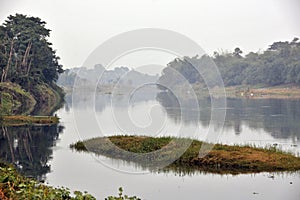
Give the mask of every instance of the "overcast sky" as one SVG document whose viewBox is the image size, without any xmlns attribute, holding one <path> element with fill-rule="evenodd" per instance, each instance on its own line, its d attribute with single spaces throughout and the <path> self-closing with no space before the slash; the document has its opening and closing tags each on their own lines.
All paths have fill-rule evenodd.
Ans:
<svg viewBox="0 0 300 200">
<path fill-rule="evenodd" d="M 0 0 L 0 18 L 2 23 L 9 14 L 20 13 L 38 17 L 47 22 L 47 28 L 52 29 L 50 40 L 53 44 L 54 49 L 57 49 L 57 53 L 61 58 L 61 63 L 67 68 L 81 66 L 87 57 L 95 48 L 108 39 L 113 36 L 123 32 L 141 28 L 162 28 L 172 30 L 183 34 L 195 41 L 210 55 L 213 51 L 228 50 L 232 50 L 236 47 L 240 47 L 244 52 L 257 51 L 260 49 L 266 49 L 268 45 L 275 41 L 291 40 L 295 37 L 300 37 L 300 4 L 298 0 Z"/>
</svg>

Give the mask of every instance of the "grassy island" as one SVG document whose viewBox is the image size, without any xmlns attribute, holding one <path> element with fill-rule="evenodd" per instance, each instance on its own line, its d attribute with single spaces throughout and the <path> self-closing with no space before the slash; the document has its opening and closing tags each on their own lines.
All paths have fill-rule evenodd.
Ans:
<svg viewBox="0 0 300 200">
<path fill-rule="evenodd" d="M 15 126 L 32 125 L 49 125 L 56 124 L 59 122 L 59 118 L 55 116 L 29 116 L 18 115 L 14 116 L 0 116 L 0 124 L 6 126 Z"/>
<path fill-rule="evenodd" d="M 231 174 L 248 173 L 267 172 L 296 171 L 300 170 L 300 158 L 290 153 L 280 151 L 274 147 L 264 148 L 259 148 L 248 146 L 233 146 L 216 144 L 210 152 L 205 157 L 198 157 L 200 148 L 204 143 L 196 140 L 186 139 L 178 139 L 170 137 L 162 137 L 158 138 L 135 136 L 112 136 L 110 137 L 105 137 L 95 138 L 83 141 L 81 141 L 69 146 L 79 151 L 87 151 L 113 158 L 134 162 L 144 167 L 149 167 L 149 160 L 145 160 L 141 155 L 164 148 L 163 153 L 157 154 L 162 159 L 176 155 L 181 146 L 175 146 L 183 142 L 190 142 L 190 145 L 183 154 L 176 157 L 177 158 L 174 162 L 163 169 L 164 170 L 168 170 L 183 171 L 184 169 L 223 174 Z M 174 139 L 178 141 L 174 145 Z M 128 154 L 128 152 L 132 152 L 136 154 Z M 156 164 L 154 161 L 153 166 Z"/>
</svg>

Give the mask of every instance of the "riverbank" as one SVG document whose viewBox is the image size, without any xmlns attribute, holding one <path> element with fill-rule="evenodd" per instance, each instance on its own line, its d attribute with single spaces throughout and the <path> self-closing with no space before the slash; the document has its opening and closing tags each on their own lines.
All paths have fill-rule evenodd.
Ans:
<svg viewBox="0 0 300 200">
<path fill-rule="evenodd" d="M 0 83 L 0 115 L 27 115 L 33 113 L 37 115 L 52 115 L 54 111 L 61 107 L 64 100 L 64 94 L 63 90 L 54 84 L 39 83 L 31 86 L 31 88 L 26 90 L 18 84 L 9 82 Z"/>
<path fill-rule="evenodd" d="M 264 99 L 270 98 L 277 99 L 300 99 L 300 86 L 292 84 L 285 84 L 287 85 L 282 85 L 269 87 L 264 85 L 245 85 L 231 86 L 225 87 L 226 97 L 231 98 L 241 98 Z M 126 86 L 117 88 L 114 88 L 113 85 L 105 85 L 97 89 L 97 93 L 108 94 L 120 95 L 128 93 L 132 88 Z M 196 84 L 192 84 L 192 87 L 197 97 L 201 98 L 210 96 L 208 89 L 204 85 Z M 215 97 L 219 97 L 224 96 L 224 91 L 220 88 L 216 87 L 211 89 L 211 94 Z M 182 94 L 182 98 L 184 98 L 185 94 L 189 92 L 189 97 L 191 91 L 187 91 L 185 87 L 180 86 L 180 87 L 175 86 L 172 89 L 178 92 L 178 94 Z M 95 89 L 91 87 L 86 87 L 82 88 L 76 88 L 77 92 L 81 91 L 93 93 L 95 92 Z M 71 88 L 65 87 L 64 90 L 67 93 L 72 93 L 73 89 Z"/>
<path fill-rule="evenodd" d="M 216 87 L 210 89 L 210 92 L 206 86 L 207 85 L 199 84 L 192 84 L 193 91 L 198 98 L 208 97 L 211 95 L 216 98 L 220 97 L 224 97 L 224 94 L 228 98 L 241 98 L 264 99 L 270 98 L 275 99 L 300 99 L 300 86 L 293 84 L 285 84 L 276 86 L 256 85 L 244 85 L 228 86 L 224 88 Z M 172 89 L 176 91 L 184 97 L 187 92 L 190 96 L 191 91 L 187 91 L 185 87 L 175 85 Z"/>
<path fill-rule="evenodd" d="M 29 116 L 18 115 L 14 116 L 0 116 L 0 125 L 5 126 L 16 126 L 33 125 L 49 125 L 58 124 L 59 122 L 59 118 L 55 116 Z"/>
<path fill-rule="evenodd" d="M 270 87 L 262 85 L 242 85 L 225 87 L 226 97 L 231 98 L 242 98 L 263 99 L 271 98 L 276 99 L 300 99 L 300 86 L 292 84 L 285 84 L 287 85 L 282 85 L 274 86 Z M 208 96 L 209 96 L 208 90 L 206 89 L 200 89 L 203 87 L 195 85 L 197 86 L 192 86 L 195 88 L 195 92 L 199 97 Z M 223 94 L 223 91 L 219 88 L 213 88 L 211 92 L 214 96 L 218 97 L 218 94 Z"/>
<path fill-rule="evenodd" d="M 267 172 L 296 171 L 300 170 L 300 158 L 288 153 L 280 151 L 274 147 L 264 148 L 258 148 L 247 146 L 233 146 L 216 144 L 210 152 L 204 157 L 199 157 L 199 150 L 204 143 L 200 141 L 187 139 L 176 139 L 176 143 L 172 142 L 176 138 L 166 137 L 157 138 L 134 136 L 113 136 L 107 137 L 95 138 L 83 141 L 70 145 L 70 147 L 79 151 L 88 151 L 100 155 L 106 156 L 111 158 L 120 159 L 137 163 L 143 167 L 147 167 L 149 164 L 139 155 L 165 148 L 162 154 L 160 154 L 162 160 L 173 157 L 181 147 L 176 145 L 180 144 L 180 142 L 190 142 L 191 144 L 188 149 L 171 164 L 162 170 L 173 170 L 190 169 L 221 174 L 229 174 L 250 173 Z M 128 154 L 129 151 L 138 154 Z M 123 153 L 125 149 L 127 153 Z"/>
<path fill-rule="evenodd" d="M 253 98 L 259 99 L 264 98 L 275 98 L 279 99 L 292 98 L 299 99 L 300 97 L 300 86 L 288 84 L 284 85 L 282 85 L 270 87 L 262 86 L 238 86 L 226 87 L 226 93 L 228 97 Z"/>
<path fill-rule="evenodd" d="M 28 114 L 32 112 L 37 102 L 31 94 L 23 89 L 21 86 L 13 83 L 7 82 L 3 83 L 0 83 L 0 93 L 1 91 L 0 100 L 0 115 L 8 115 L 16 113 Z"/>
</svg>

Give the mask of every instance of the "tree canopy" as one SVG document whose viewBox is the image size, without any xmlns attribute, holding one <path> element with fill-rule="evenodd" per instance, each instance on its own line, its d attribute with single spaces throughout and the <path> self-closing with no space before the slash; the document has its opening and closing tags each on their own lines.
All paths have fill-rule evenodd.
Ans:
<svg viewBox="0 0 300 200">
<path fill-rule="evenodd" d="M 26 16 L 27 15 L 17 14 L 15 15 L 10 15 L 4 23 L 0 27 L 0 72 L 1 82 L 6 82 L 8 81 L 17 83 L 26 88 L 30 87 L 30 85 L 40 83 L 38 82 L 53 83 L 58 79 L 58 75 L 63 72 L 62 67 L 59 63 L 59 58 L 56 54 L 55 50 L 53 50 L 52 45 L 48 40 L 51 31 L 45 27 L 46 23 L 39 18 Z"/>
<path fill-rule="evenodd" d="M 294 38 L 290 43 L 289 41 L 283 42 L 276 42 L 269 46 L 269 48 L 263 52 L 256 53 L 252 52 L 242 57 L 242 50 L 238 47 L 231 53 L 221 53 L 215 52 L 212 57 L 205 55 L 201 57 L 185 57 L 181 59 L 176 59 L 168 64 L 168 67 L 164 69 L 159 81 L 163 83 L 169 80 L 173 82 L 178 79 L 174 78 L 174 71 L 180 74 L 191 84 L 198 83 L 204 83 L 202 76 L 198 73 L 197 69 L 209 68 L 212 64 L 206 60 L 214 61 L 221 73 L 225 86 L 244 85 L 253 85 L 262 84 L 268 86 L 272 86 L 284 84 L 300 84 L 300 43 L 298 38 Z M 179 80 L 177 83 L 171 83 L 174 84 L 181 84 Z"/>
</svg>

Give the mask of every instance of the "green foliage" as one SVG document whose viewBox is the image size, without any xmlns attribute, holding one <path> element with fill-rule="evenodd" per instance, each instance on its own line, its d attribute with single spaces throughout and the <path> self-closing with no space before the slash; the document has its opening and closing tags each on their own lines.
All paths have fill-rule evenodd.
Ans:
<svg viewBox="0 0 300 200">
<path fill-rule="evenodd" d="M 27 199 L 38 200 L 95 200 L 97 199 L 87 192 L 75 191 L 73 193 L 67 188 L 62 187 L 56 188 L 49 186 L 43 184 L 36 181 L 37 180 L 30 179 L 20 175 L 14 168 L 5 164 L 0 163 L 0 200 L 8 200 L 12 199 L 17 200 Z M 110 196 L 104 199 L 107 200 L 142 200 L 135 196 L 131 197 L 127 195 L 123 195 L 123 190 L 120 186 L 118 196 L 114 197 L 115 196 Z"/>
<path fill-rule="evenodd" d="M 135 196 L 131 197 L 127 195 L 123 195 L 123 189 L 121 186 L 119 189 L 119 192 L 118 196 L 110 196 L 104 199 L 107 200 L 141 200 L 141 199 Z"/>
<path fill-rule="evenodd" d="M 33 112 L 36 115 L 52 115 L 56 110 L 62 106 L 63 100 L 63 96 L 64 94 L 61 88 L 60 88 L 54 84 L 50 84 L 42 83 L 41 84 L 35 85 L 32 88 L 31 93 L 36 100 L 37 100 L 37 104 Z"/>
<path fill-rule="evenodd" d="M 17 14 L 15 15 L 10 15 L 0 27 L 0 81 L 1 83 L 0 88 L 1 92 L 3 84 L 11 85 L 13 87 L 5 87 L 6 92 L 13 97 L 9 101 L 12 105 L 6 104 L 1 106 L 0 112 L 6 114 L 16 114 L 31 113 L 34 107 L 38 107 L 34 111 L 45 107 L 46 109 L 37 114 L 49 115 L 53 113 L 53 110 L 57 108 L 62 101 L 63 92 L 59 87 L 55 85 L 59 74 L 63 72 L 62 67 L 59 63 L 59 58 L 56 54 L 55 50 L 52 49 L 52 45 L 48 40 L 51 31 L 45 27 L 46 23 L 39 18 L 26 16 L 27 15 Z M 21 88 L 25 90 L 23 93 L 19 92 L 17 88 Z M 24 93 L 26 91 L 28 95 Z M 4 97 L 2 99 L 8 99 Z"/>
<path fill-rule="evenodd" d="M 54 111 L 55 111 L 61 106 L 63 102 L 64 94 L 61 88 L 60 88 L 54 84 L 48 85 L 50 84 L 43 83 L 33 86 L 31 92 L 25 91 L 21 86 L 14 83 L 6 82 L 4 83 L 0 83 L 0 92 L 1 90 L 0 99 L 0 115 L 25 115 L 29 114 L 40 115 L 52 115 Z"/>
<path fill-rule="evenodd" d="M 276 42 L 271 45 L 269 49 L 261 53 L 255 53 L 251 52 L 243 57 L 241 49 L 237 47 L 232 54 L 227 52 L 219 54 L 220 53 L 215 52 L 213 57 L 208 57 L 207 55 L 200 57 L 185 57 L 181 59 L 176 59 L 168 64 L 168 67 L 164 69 L 162 75 L 159 80 L 160 83 L 172 86 L 182 84 L 183 80 L 179 78 L 179 75 L 183 76 L 190 84 L 198 83 L 205 84 L 204 80 L 202 76 L 208 76 L 208 74 L 200 74 L 198 70 L 210 68 L 212 64 L 206 61 L 208 58 L 216 64 L 219 69 L 223 79 L 225 86 L 244 85 L 242 84 L 251 85 L 263 84 L 269 86 L 273 86 L 283 84 L 300 84 L 300 43 L 297 37 L 290 42 Z"/>
<path fill-rule="evenodd" d="M 22 176 L 18 174 L 14 168 L 7 166 L 3 166 L 5 167 L 0 167 L 0 198 L 4 200 L 12 199 L 19 200 L 23 199 L 50 200 L 96 200 L 93 196 L 87 193 L 83 193 L 78 191 L 74 191 L 74 195 L 72 195 L 68 188 L 54 188 L 50 186 L 47 186 L 36 181 Z"/>
<path fill-rule="evenodd" d="M 12 96 L 9 93 L 3 92 L 0 95 L 1 101 L 0 106 L 1 104 L 0 109 L 0 113 L 6 115 L 12 114 L 11 113 L 11 112 L 13 108 L 14 105 Z"/>
<path fill-rule="evenodd" d="M 7 82 L 8 83 L 0 83 L 0 115 L 11 115 L 16 113 L 23 114 L 28 114 L 33 108 L 36 103 L 35 99 L 33 98 L 31 94 L 22 89 L 19 85 Z"/>
<path fill-rule="evenodd" d="M 5 81 L 16 82 L 26 89 L 30 89 L 32 85 L 42 82 L 52 83 L 58 79 L 58 74 L 63 72 L 62 67 L 58 62 L 59 58 L 56 53 L 52 48 L 52 44 L 47 39 L 50 34 L 50 30 L 45 27 L 46 23 L 39 18 L 26 16 L 27 15 L 18 14 L 14 15 L 10 15 L 0 28 L 0 72 L 1 82 L 7 82 Z"/>
<path fill-rule="evenodd" d="M 82 141 L 79 141 L 74 144 L 72 144 L 71 143 L 70 148 L 75 149 L 78 151 L 85 151 L 89 150 L 87 149 Z"/>
<path fill-rule="evenodd" d="M 171 140 L 171 138 L 167 137 L 160 138 L 158 141 L 156 138 L 149 137 L 142 141 L 141 147 L 140 148 L 139 153 L 146 153 L 158 150 L 162 148 L 167 145 Z"/>
</svg>

